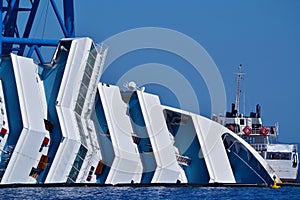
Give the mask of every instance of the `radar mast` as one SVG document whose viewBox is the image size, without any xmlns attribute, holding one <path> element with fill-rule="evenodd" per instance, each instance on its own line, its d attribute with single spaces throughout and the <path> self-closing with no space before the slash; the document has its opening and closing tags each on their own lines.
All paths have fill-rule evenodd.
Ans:
<svg viewBox="0 0 300 200">
<path fill-rule="evenodd" d="M 235 110 L 237 111 L 237 115 L 239 115 L 239 103 L 240 99 L 241 87 L 241 81 L 244 74 L 243 72 L 242 74 L 242 66 L 241 63 L 238 67 L 237 80 L 236 98 L 235 99 Z"/>
</svg>

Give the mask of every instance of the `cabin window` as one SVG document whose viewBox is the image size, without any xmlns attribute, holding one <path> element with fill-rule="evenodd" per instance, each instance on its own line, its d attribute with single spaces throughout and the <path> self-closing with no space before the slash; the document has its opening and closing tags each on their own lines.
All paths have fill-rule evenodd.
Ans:
<svg viewBox="0 0 300 200">
<path fill-rule="evenodd" d="M 244 125 L 245 123 L 245 119 L 240 119 L 240 125 Z"/>
<path fill-rule="evenodd" d="M 274 160 L 291 160 L 291 153 L 287 153 L 273 152 L 267 152 L 267 159 Z"/>
</svg>

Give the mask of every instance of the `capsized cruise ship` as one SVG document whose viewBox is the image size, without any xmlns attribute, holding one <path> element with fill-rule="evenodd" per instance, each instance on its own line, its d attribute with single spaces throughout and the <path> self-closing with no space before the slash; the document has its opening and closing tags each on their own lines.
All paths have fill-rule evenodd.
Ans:
<svg viewBox="0 0 300 200">
<path fill-rule="evenodd" d="M 97 45 L 89 38 L 61 39 L 51 61 L 46 64 L 36 64 L 32 59 L 12 54 L 2 58 L 0 68 L 0 104 L 1 108 L 0 161 L 0 184 L 22 183 L 43 184 L 52 183 L 71 183 L 126 184 L 176 184 L 212 184 L 217 183 L 272 184 L 274 177 L 279 183 L 280 179 L 269 165 L 250 144 L 222 125 L 202 116 L 176 108 L 162 105 L 157 95 L 145 92 L 144 88 L 140 89 L 131 81 L 125 90 L 113 85 L 99 82 L 108 50 L 104 45 Z"/>
</svg>

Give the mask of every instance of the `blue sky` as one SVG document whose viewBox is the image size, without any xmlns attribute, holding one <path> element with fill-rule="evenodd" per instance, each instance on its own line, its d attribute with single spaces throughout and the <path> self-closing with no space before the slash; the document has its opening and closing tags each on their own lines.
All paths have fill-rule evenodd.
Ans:
<svg viewBox="0 0 300 200">
<path fill-rule="evenodd" d="M 146 1 L 135 0 L 123 1 L 108 1 L 91 0 L 87 1 L 75 1 L 75 12 L 76 36 L 89 36 L 96 42 L 101 42 L 114 35 L 130 29 L 146 27 L 160 27 L 177 31 L 197 41 L 208 53 L 216 65 L 223 79 L 226 91 L 228 109 L 235 98 L 236 82 L 235 74 L 238 65 L 242 63 L 245 74 L 244 87 L 246 92 L 245 99 L 245 110 L 247 114 L 255 109 L 255 105 L 259 103 L 262 107 L 262 116 L 266 125 L 273 125 L 277 120 L 280 125 L 280 132 L 279 139 L 283 142 L 300 142 L 300 132 L 298 125 L 300 118 L 300 97 L 299 92 L 300 80 L 299 76 L 300 72 L 300 1 L 294 0 L 253 0 L 249 1 L 231 0 L 210 1 L 194 0 L 187 1 L 169 0 L 162 1 L 158 0 Z M 136 66 L 151 63 L 159 63 L 173 68 L 185 77 L 193 87 L 199 100 L 200 113 L 205 116 L 210 117 L 211 113 L 211 103 L 207 87 L 201 76 L 195 74 L 191 65 L 183 59 L 169 52 L 152 49 L 143 49 L 145 50 L 134 51 L 122 56 L 109 66 L 109 70 L 103 75 L 102 80 L 113 84 L 125 73 Z M 149 92 L 156 93 L 161 96 L 161 101 L 166 104 L 178 106 L 177 94 L 166 87 L 155 84 L 147 84 L 146 88 Z M 172 81 L 174 86 L 180 84 L 166 73 L 165 78 Z M 144 74 L 140 76 L 148 77 Z M 193 111 L 193 107 L 188 109 Z"/>
</svg>

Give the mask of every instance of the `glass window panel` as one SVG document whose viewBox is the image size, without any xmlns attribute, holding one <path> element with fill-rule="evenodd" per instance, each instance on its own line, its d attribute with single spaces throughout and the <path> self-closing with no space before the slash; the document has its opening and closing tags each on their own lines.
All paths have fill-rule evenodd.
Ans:
<svg viewBox="0 0 300 200">
<path fill-rule="evenodd" d="M 80 156 L 81 157 L 84 159 L 86 155 L 87 151 L 87 149 L 82 145 L 81 145 L 78 153 Z"/>
<path fill-rule="evenodd" d="M 89 86 L 90 78 L 91 77 L 88 77 L 86 73 L 84 73 L 82 81 L 84 85 L 88 87 Z"/>
<path fill-rule="evenodd" d="M 69 174 L 69 178 L 73 181 L 75 182 L 79 173 L 80 172 L 76 170 L 78 169 L 76 169 L 73 167 L 72 167 Z"/>
<path fill-rule="evenodd" d="M 83 97 L 86 97 L 87 91 L 87 87 L 83 84 L 81 84 L 79 92 Z"/>
<path fill-rule="evenodd" d="M 75 112 L 79 115 L 83 114 L 82 113 L 82 109 L 79 105 L 79 104 L 76 103 L 75 108 Z"/>
<path fill-rule="evenodd" d="M 84 97 L 79 94 L 77 99 L 77 103 L 81 106 L 79 107 L 83 107 L 85 99 Z"/>
<path fill-rule="evenodd" d="M 85 70 L 86 73 L 91 77 L 92 76 L 93 68 L 87 64 Z"/>
<path fill-rule="evenodd" d="M 95 62 L 95 58 L 90 54 L 88 57 L 87 63 L 92 67 L 94 66 Z"/>
</svg>

